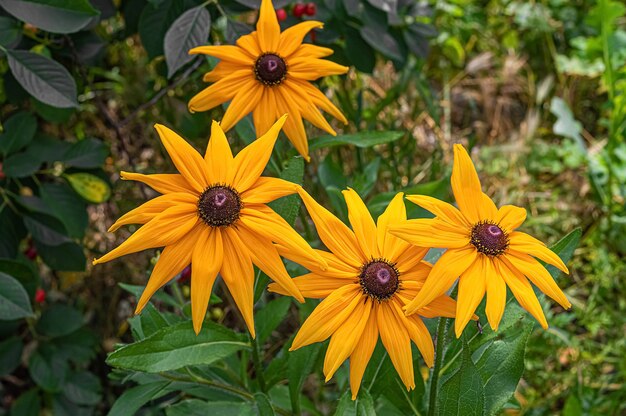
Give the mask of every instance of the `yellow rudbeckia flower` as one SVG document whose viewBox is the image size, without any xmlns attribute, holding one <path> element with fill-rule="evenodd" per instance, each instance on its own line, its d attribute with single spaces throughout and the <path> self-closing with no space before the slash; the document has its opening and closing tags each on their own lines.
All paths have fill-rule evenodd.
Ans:
<svg viewBox="0 0 626 416">
<path fill-rule="evenodd" d="M 127 254 L 157 247 L 164 248 L 136 308 L 139 314 L 153 294 L 191 263 L 191 302 L 193 326 L 196 333 L 200 331 L 217 274 L 221 275 L 243 317 L 250 332 L 254 337 L 253 309 L 254 263 L 291 295 L 303 302 L 303 297 L 286 270 L 277 250 L 271 242 L 277 242 L 313 262 L 325 267 L 325 262 L 292 227 L 270 208 L 265 203 L 296 192 L 299 186 L 281 179 L 261 176 L 270 156 L 278 134 L 286 119 L 286 115 L 278 120 L 267 133 L 233 157 L 227 138 L 217 122 L 213 122 L 209 141 L 204 159 L 191 145 L 167 127 L 156 124 L 156 129 L 179 174 L 144 174 L 121 172 L 122 179 L 141 181 L 162 194 L 124 215 L 109 228 L 111 232 L 126 224 L 145 224 L 119 246 L 97 260 L 93 264 L 103 263 Z"/>
<path fill-rule="evenodd" d="M 393 222 L 406 219 L 406 211 L 402 193 L 397 194 L 375 224 L 366 206 L 354 190 L 343 191 L 348 208 L 352 230 L 303 191 L 298 190 L 314 222 L 320 238 L 331 252 L 316 250 L 327 262 L 328 268 L 323 270 L 306 258 L 301 258 L 285 248 L 279 248 L 280 253 L 306 267 L 312 272 L 292 280 L 305 297 L 324 299 L 306 320 L 295 337 L 291 350 L 330 338 L 330 342 L 325 358 L 323 371 L 327 382 L 346 359 L 350 358 L 350 382 L 353 401 L 357 396 L 363 375 L 377 342 L 379 335 L 402 381 L 409 390 L 415 388 L 411 341 L 415 343 L 429 367 L 433 365 L 434 351 L 432 339 L 421 317 L 454 317 L 456 305 L 454 300 L 443 294 L 436 295 L 414 315 L 407 317 L 402 308 L 421 292 L 432 266 L 422 260 L 428 249 L 416 247 L 388 233 L 387 226 Z M 268 290 L 283 294 L 289 294 L 284 288 L 272 283 Z"/>
<path fill-rule="evenodd" d="M 568 269 L 559 257 L 538 240 L 525 233 L 515 230 L 526 220 L 526 210 L 508 204 L 498 209 L 490 198 L 482 192 L 478 176 L 469 156 L 464 148 L 457 144 L 454 148 L 454 162 L 451 180 L 452 188 L 459 210 L 450 204 L 428 196 L 417 195 L 407 196 L 408 200 L 433 213 L 436 217 L 432 219 L 415 219 L 391 226 L 390 233 L 418 246 L 435 247 L 448 249 L 434 266 L 422 290 L 406 307 L 406 314 L 414 313 L 438 296 L 446 292 L 459 276 L 455 331 L 458 338 L 483 298 L 487 293 L 486 314 L 492 328 L 497 331 L 505 306 L 507 285 L 520 304 L 535 317 L 544 328 L 549 326 L 529 280 L 543 292 L 567 309 L 571 305 L 548 271 L 535 259 L 539 259 L 568 273 Z"/>
<path fill-rule="evenodd" d="M 318 108 L 322 109 L 347 125 L 347 120 L 325 95 L 309 82 L 324 76 L 346 73 L 349 68 L 321 59 L 333 53 L 332 49 L 302 43 L 308 31 L 324 26 L 320 21 L 306 21 L 289 28 L 282 33 L 271 0 L 262 0 L 256 31 L 238 38 L 236 45 L 204 46 L 191 49 L 189 54 L 205 54 L 221 59 L 216 67 L 204 76 L 204 81 L 215 83 L 192 98 L 188 104 L 190 112 L 205 111 L 232 100 L 222 120 L 221 127 L 227 131 L 246 115 L 252 112 L 257 135 L 266 132 L 275 120 L 285 113 L 291 115 L 283 127 L 286 135 L 301 155 L 309 160 L 307 138 L 302 118 L 306 119 L 316 126 L 332 135 L 337 135 Z"/>
</svg>

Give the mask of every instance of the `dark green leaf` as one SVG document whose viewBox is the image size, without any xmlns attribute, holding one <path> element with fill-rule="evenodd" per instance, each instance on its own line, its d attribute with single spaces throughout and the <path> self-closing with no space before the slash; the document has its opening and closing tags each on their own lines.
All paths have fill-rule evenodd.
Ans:
<svg viewBox="0 0 626 416">
<path fill-rule="evenodd" d="M 101 387 L 99 379 L 94 374 L 84 371 L 83 372 L 75 373 L 68 377 L 63 387 L 65 396 L 70 399 L 73 403 L 81 405 L 97 405 L 101 400 Z"/>
<path fill-rule="evenodd" d="M 69 371 L 68 363 L 56 348 L 42 344 L 31 356 L 29 360 L 29 372 L 33 380 L 43 389 L 49 392 L 56 392 L 61 390 Z"/>
<path fill-rule="evenodd" d="M 27 91 L 34 97 L 44 103 L 61 108 L 74 107 L 78 107 L 77 96 L 77 88 L 74 80 L 66 68 L 57 62 L 42 55 L 26 51 L 18 50 L 9 50 L 7 54 L 9 66 L 13 75 L 23 88 Z"/>
<path fill-rule="evenodd" d="M 142 332 L 144 338 L 149 336 L 164 328 L 168 327 L 169 323 L 150 302 L 142 311 L 140 318 Z"/>
<path fill-rule="evenodd" d="M 19 19 L 35 26 L 49 32 L 65 34 L 76 32 L 82 29 L 93 20 L 93 17 L 98 16 L 99 12 L 91 6 L 88 0 L 0 0 L 0 5 L 8 12 Z"/>
<path fill-rule="evenodd" d="M 64 154 L 72 145 L 66 141 L 62 141 L 53 137 L 42 134 L 37 134 L 36 137 L 27 149 L 28 153 L 38 160 L 45 162 L 52 162 L 60 160 Z"/>
<path fill-rule="evenodd" d="M 256 323 L 256 329 L 258 342 L 261 344 L 267 340 L 273 331 L 280 323 L 284 318 L 288 311 L 291 304 L 291 299 L 288 297 L 281 297 L 267 303 L 257 314 L 255 321 Z"/>
<path fill-rule="evenodd" d="M 215 416 L 228 416 L 247 415 L 254 414 L 251 404 L 243 402 L 227 402 L 213 401 L 207 402 L 196 399 L 187 399 L 166 408 L 166 416 L 204 416 L 208 415 Z"/>
<path fill-rule="evenodd" d="M 11 337 L 0 342 L 0 377 L 5 376 L 10 374 L 20 365 L 22 352 L 24 346 L 22 340 L 16 336 Z"/>
<path fill-rule="evenodd" d="M 315 344 L 300 348 L 298 350 L 290 352 L 288 358 L 288 368 L 289 390 L 293 413 L 299 414 L 302 387 L 305 380 L 311 372 L 312 368 L 316 361 L 321 347 L 320 343 Z"/>
<path fill-rule="evenodd" d="M 210 364 L 228 356 L 240 350 L 249 348 L 249 344 L 242 342 L 236 334 L 212 322 L 205 322 L 200 333 L 196 336 L 190 322 L 182 322 L 182 323 L 165 328 L 143 340 L 120 348 L 109 355 L 106 362 L 112 366 L 126 369 L 149 372 L 160 372 L 173 370 L 191 365 Z"/>
<path fill-rule="evenodd" d="M 402 32 L 403 37 L 409 49 L 412 53 L 418 57 L 422 58 L 426 58 L 428 55 L 430 47 L 429 46 L 429 40 L 412 31 L 410 26 L 409 29 Z"/>
<path fill-rule="evenodd" d="M 57 123 L 59 124 L 68 122 L 70 118 L 75 112 L 75 108 L 60 108 L 43 103 L 35 98 L 31 97 L 31 101 L 34 108 L 38 115 L 42 117 L 45 120 L 52 123 Z M 70 144 L 66 142 L 62 142 L 67 146 L 70 147 Z"/>
<path fill-rule="evenodd" d="M 582 231 L 580 228 L 576 228 L 552 246 L 549 248 L 559 256 L 564 263 L 567 263 L 572 257 L 576 248 L 578 247 L 582 235 Z M 562 272 L 553 266 L 549 265 L 546 268 L 554 278 L 558 277 Z"/>
<path fill-rule="evenodd" d="M 266 394 L 261 392 L 254 393 L 254 396 L 259 416 L 274 416 L 275 414 L 274 410 L 270 401 L 270 400 Z"/>
<path fill-rule="evenodd" d="M 84 271 L 86 264 L 86 258 L 81 246 L 73 242 L 64 243 L 56 246 L 47 245 L 35 240 L 35 245 L 37 249 L 38 253 L 47 265 L 54 270 L 63 271 Z"/>
<path fill-rule="evenodd" d="M 22 37 L 22 30 L 21 26 L 18 21 L 9 17 L 5 16 L 0 16 L 0 45 L 6 48 L 12 48 L 19 44 Z"/>
<path fill-rule="evenodd" d="M 204 6 L 200 6 L 188 10 L 176 19 L 166 32 L 164 40 L 164 49 L 165 57 L 168 68 L 168 78 L 171 78 L 176 72 L 179 69 L 194 57 L 187 53 L 192 48 L 205 44 L 207 41 L 210 30 L 211 22 L 210 14 Z"/>
<path fill-rule="evenodd" d="M 81 313 L 77 310 L 67 305 L 61 304 L 55 304 L 46 309 L 36 325 L 37 332 L 48 337 L 58 337 L 70 334 L 75 331 L 83 325 L 83 318 Z"/>
<path fill-rule="evenodd" d="M 71 242 L 71 239 L 61 232 L 60 232 L 63 228 L 62 224 L 53 217 L 45 215 L 37 215 L 32 214 L 29 216 L 24 216 L 23 218 L 25 226 L 32 236 L 35 241 L 51 246 L 58 246 L 65 243 Z"/>
<path fill-rule="evenodd" d="M 0 137 L 0 153 L 7 155 L 11 154 L 27 146 L 34 139 L 37 128 L 37 120 L 31 113 L 21 112 L 12 116 L 3 123 L 4 132 Z"/>
<path fill-rule="evenodd" d="M 375 409 L 374 402 L 372 397 L 366 389 L 363 389 L 360 393 L 356 401 L 357 409 L 357 415 L 362 416 L 376 416 L 377 414 Z"/>
<path fill-rule="evenodd" d="M 297 217 L 300 206 L 300 198 L 296 195 L 291 195 L 279 199 L 269 204 L 272 209 L 286 220 L 289 224 L 293 225 Z M 296 156 L 288 161 L 281 173 L 280 176 L 284 180 L 302 185 L 304 170 L 304 162 L 303 158 Z"/>
<path fill-rule="evenodd" d="M 376 63 L 376 56 L 374 50 L 363 39 L 357 30 L 347 25 L 346 30 L 345 39 L 346 43 L 345 48 L 345 54 L 350 61 L 359 71 L 367 73 L 372 73 Z"/>
<path fill-rule="evenodd" d="M 150 2 L 144 8 L 141 14 L 138 28 L 141 40 L 147 52 L 150 60 L 164 53 L 164 37 L 168 29 L 178 17 L 188 8 L 195 6 L 194 2 L 190 0 L 163 0 L 159 2 Z"/>
<path fill-rule="evenodd" d="M 33 316 L 33 313 L 28 295 L 26 291 L 20 283 L 14 278 L 4 273 L 0 272 L 0 320 L 13 320 Z"/>
<path fill-rule="evenodd" d="M 62 222 L 67 232 L 68 236 L 75 238 L 83 238 L 85 229 L 88 224 L 88 219 L 85 202 L 67 185 L 62 183 L 42 183 L 40 190 L 41 199 L 52 213 L 57 218 Z"/>
<path fill-rule="evenodd" d="M 0 271 L 13 277 L 20 282 L 28 294 L 29 298 L 32 299 L 39 284 L 39 278 L 34 268 L 27 265 L 17 260 L 0 258 Z"/>
<path fill-rule="evenodd" d="M 368 44 L 379 52 L 384 56 L 397 61 L 403 61 L 404 58 L 399 45 L 395 38 L 386 32 L 381 32 L 369 26 L 365 26 L 360 29 L 360 33 L 362 37 Z"/>
<path fill-rule="evenodd" d="M 61 351 L 61 354 L 67 359 L 77 364 L 88 364 L 90 360 L 94 358 L 99 341 L 97 336 L 87 328 L 83 326 L 79 329 L 67 335 L 53 338 L 50 342 Z"/>
<path fill-rule="evenodd" d="M 334 414 L 336 416 L 357 416 L 357 407 L 356 402 L 351 399 L 350 391 L 346 391 L 341 397 L 338 404 Z"/>
<path fill-rule="evenodd" d="M 103 165 L 109 153 L 107 146 L 100 140 L 93 138 L 87 138 L 74 143 L 59 160 L 64 162 L 67 166 L 81 168 L 96 168 Z"/>
<path fill-rule="evenodd" d="M 468 416 L 477 415 L 484 416 L 485 402 L 485 395 L 483 386 L 481 376 L 472 360 L 470 349 L 464 337 L 463 340 L 463 348 L 461 354 L 461 364 L 459 369 L 448 379 L 441 386 L 438 398 L 436 414 L 444 416 L 461 415 Z"/>
<path fill-rule="evenodd" d="M 16 178 L 28 177 L 37 172 L 42 163 L 27 152 L 20 152 L 22 153 L 12 154 L 4 160 L 3 170 L 6 176 Z"/>
<path fill-rule="evenodd" d="M 41 400 L 39 394 L 38 388 L 33 388 L 21 394 L 18 398 L 13 404 L 11 408 L 10 416 L 39 416 L 41 411 Z"/>
<path fill-rule="evenodd" d="M 174 298 L 168 294 L 162 291 L 159 291 L 153 295 L 151 299 L 160 301 L 170 306 L 176 307 L 180 306 Z M 124 283 L 117 283 L 121 288 L 132 294 L 138 299 L 140 298 L 142 293 L 145 288 L 144 286 L 136 285 L 132 285 Z"/>
<path fill-rule="evenodd" d="M 351 144 L 357 147 L 364 148 L 370 147 L 381 144 L 393 142 L 403 136 L 403 132 L 389 131 L 371 131 L 352 134 L 333 136 L 328 135 L 320 137 L 311 141 L 310 146 L 311 150 L 320 148 Z"/>
<path fill-rule="evenodd" d="M 352 186 L 363 199 L 366 198 L 373 189 L 376 183 L 378 176 L 378 172 L 380 167 L 381 157 L 377 157 L 370 162 L 363 168 L 363 172 L 356 174 L 353 181 Z"/>
<path fill-rule="evenodd" d="M 122 416 L 133 415 L 145 404 L 152 400 L 162 396 L 168 392 L 165 390 L 171 383 L 167 381 L 159 381 L 151 383 L 136 386 L 126 390 L 115 402 L 108 414 L 108 416 Z"/>
<path fill-rule="evenodd" d="M 25 236 L 26 231 L 22 221 L 22 218 L 7 206 L 5 204 L 4 208 L 0 209 L 0 228 L 2 231 L 2 238 L 0 238 L 0 257 L 13 258 L 17 255 L 17 250 L 20 240 Z"/>
</svg>

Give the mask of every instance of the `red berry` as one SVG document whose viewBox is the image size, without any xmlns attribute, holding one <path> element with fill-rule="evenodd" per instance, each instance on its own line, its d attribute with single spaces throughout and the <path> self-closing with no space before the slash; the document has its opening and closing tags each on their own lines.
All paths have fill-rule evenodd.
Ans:
<svg viewBox="0 0 626 416">
<path fill-rule="evenodd" d="M 24 252 L 25 256 L 31 260 L 35 260 L 36 259 L 38 254 L 37 251 L 35 247 L 31 245 L 29 245 L 29 246 Z"/>
<path fill-rule="evenodd" d="M 281 8 L 281 9 L 276 10 L 276 15 L 279 22 L 281 22 L 287 19 L 287 14 L 285 10 L 286 9 Z"/>
<path fill-rule="evenodd" d="M 3 180 L 5 177 L 5 175 L 3 171 L 3 164 L 4 163 L 0 162 L 0 180 Z"/>
<path fill-rule="evenodd" d="M 293 15 L 297 18 L 301 18 L 305 12 L 306 11 L 306 7 L 305 5 L 301 3 L 298 3 L 294 6 L 293 11 Z"/>
<path fill-rule="evenodd" d="M 179 282 L 182 283 L 186 282 L 190 279 L 191 275 L 191 266 L 188 266 L 184 268 L 180 275 Z"/>
<path fill-rule="evenodd" d="M 309 16 L 314 16 L 316 13 L 316 4 L 312 2 L 310 2 L 306 4 L 305 9 L 305 14 Z"/>
<path fill-rule="evenodd" d="M 34 301 L 35 299 L 35 302 L 40 304 L 44 302 L 46 298 L 46 293 L 43 289 L 39 288 L 36 291 Z"/>
</svg>

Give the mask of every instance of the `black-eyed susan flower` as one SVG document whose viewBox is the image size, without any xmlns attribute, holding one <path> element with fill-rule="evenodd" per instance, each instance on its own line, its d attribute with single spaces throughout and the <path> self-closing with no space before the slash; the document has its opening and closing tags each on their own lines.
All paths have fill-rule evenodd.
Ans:
<svg viewBox="0 0 626 416">
<path fill-rule="evenodd" d="M 390 227 L 390 233 L 418 246 L 436 247 L 447 249 L 434 266 L 422 289 L 406 308 L 406 314 L 416 313 L 433 299 L 447 291 L 459 277 L 455 330 L 458 338 L 486 293 L 486 314 L 492 329 L 497 330 L 505 308 L 507 285 L 520 304 L 537 319 L 544 329 L 549 326 L 529 280 L 543 292 L 567 309 L 571 305 L 548 271 L 536 259 L 542 260 L 568 274 L 568 269 L 559 257 L 540 241 L 516 229 L 526 220 L 526 210 L 508 204 L 498 209 L 490 198 L 482 192 L 478 176 L 469 156 L 464 148 L 457 144 L 454 148 L 454 162 L 451 182 L 458 209 L 452 205 L 428 196 L 418 195 L 407 196 L 408 200 L 433 213 L 435 219 L 414 219 Z"/>
<path fill-rule="evenodd" d="M 364 372 L 380 335 L 382 341 L 402 381 L 409 390 L 415 388 L 411 341 L 415 343 L 428 366 L 432 366 L 434 355 L 432 339 L 421 317 L 454 316 L 456 306 L 454 300 L 443 294 L 434 297 L 415 314 L 407 317 L 402 308 L 421 292 L 425 280 L 432 266 L 422 260 L 428 249 L 413 246 L 387 232 L 388 224 L 407 218 L 402 193 L 396 196 L 375 223 L 363 202 L 354 190 L 343 191 L 348 208 L 352 230 L 300 189 L 300 194 L 314 222 L 320 238 L 331 252 L 316 250 L 327 261 L 328 267 L 325 271 L 316 264 L 291 252 L 288 248 L 280 247 L 278 252 L 308 268 L 310 272 L 293 280 L 304 297 L 323 299 L 304 323 L 293 341 L 292 350 L 330 338 L 323 369 L 327 382 L 346 359 L 350 358 L 350 382 L 353 400 L 357 396 Z M 269 290 L 288 295 L 284 287 L 271 283 Z"/>
<path fill-rule="evenodd" d="M 325 267 L 325 262 L 282 218 L 265 204 L 270 201 L 296 192 L 297 185 L 281 179 L 261 176 L 270 156 L 278 134 L 286 119 L 285 114 L 262 136 L 233 157 L 227 139 L 218 123 L 213 121 L 210 138 L 204 158 L 185 140 L 163 125 L 155 125 L 156 129 L 179 174 L 161 174 L 145 175 L 136 173 L 122 172 L 122 179 L 140 181 L 163 194 L 122 216 L 109 230 L 113 231 L 126 224 L 144 224 L 120 246 L 98 259 L 93 264 L 103 263 L 127 254 L 155 247 L 164 247 L 136 308 L 136 314 L 140 312 L 154 293 L 191 263 L 191 302 L 193 326 L 196 333 L 200 331 L 217 274 L 221 275 L 243 317 L 250 332 L 254 337 L 253 308 L 254 263 L 283 288 L 286 292 L 303 302 L 301 293 L 286 271 L 278 252 L 271 242 L 277 242 L 313 262 L 321 262 L 320 267 Z"/>
<path fill-rule="evenodd" d="M 324 25 L 317 21 L 306 21 L 289 28 L 281 33 L 280 27 L 271 0 L 262 0 L 256 31 L 238 38 L 236 45 L 204 46 L 191 49 L 189 54 L 205 54 L 221 59 L 216 67 L 204 76 L 204 81 L 214 83 L 193 97 L 188 104 L 190 112 L 205 111 L 231 100 L 220 125 L 226 132 L 251 111 L 257 134 L 262 134 L 283 114 L 288 113 L 290 117 L 285 124 L 284 131 L 299 153 L 308 160 L 308 143 L 302 117 L 332 135 L 336 134 L 319 109 L 323 110 L 346 124 L 346 118 L 329 99 L 309 82 L 325 76 L 346 73 L 348 68 L 320 58 L 333 54 L 331 49 L 303 43 L 304 38 L 311 29 L 320 28 Z"/>
</svg>

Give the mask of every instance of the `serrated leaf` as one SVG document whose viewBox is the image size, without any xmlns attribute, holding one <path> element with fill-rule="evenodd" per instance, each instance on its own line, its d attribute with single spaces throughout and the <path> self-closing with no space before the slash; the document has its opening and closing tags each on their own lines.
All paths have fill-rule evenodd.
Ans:
<svg viewBox="0 0 626 416">
<path fill-rule="evenodd" d="M 156 382 L 140 385 L 127 389 L 122 395 L 118 397 L 109 412 L 107 416 L 125 416 L 134 414 L 145 404 L 152 400 L 162 396 L 168 392 L 165 390 L 171 383 L 167 381 L 160 381 Z"/>
<path fill-rule="evenodd" d="M 4 273 L 0 272 L 0 320 L 13 320 L 33 316 L 33 313 L 28 295 L 26 291 L 20 283 L 14 278 Z"/>
<path fill-rule="evenodd" d="M 94 17 L 99 15 L 99 11 L 93 8 L 90 4 L 88 0 L 0 0 L 0 6 L 15 17 L 36 27 L 49 32 L 65 34 L 77 32 L 93 21 Z"/>
<path fill-rule="evenodd" d="M 187 53 L 190 49 L 203 44 L 207 41 L 211 25 L 211 21 L 210 14 L 204 6 L 199 6 L 186 11 L 174 21 L 167 31 L 164 40 L 164 50 L 166 61 L 168 68 L 168 78 L 170 78 L 184 65 L 194 58 Z"/>
<path fill-rule="evenodd" d="M 226 357 L 237 351 L 249 348 L 249 344 L 242 342 L 236 334 L 212 322 L 205 322 L 200 333 L 196 336 L 190 322 L 183 322 L 160 330 L 151 336 L 140 341 L 120 348 L 109 355 L 106 362 L 112 366 L 132 370 L 151 372 L 160 372 L 173 370 L 192 365 L 207 365 Z"/>
<path fill-rule="evenodd" d="M 310 149 L 312 150 L 320 148 L 329 147 L 340 145 L 345 145 L 349 144 L 361 148 L 365 148 L 392 142 L 402 137 L 404 133 L 395 131 L 385 131 L 377 132 L 374 131 L 370 132 L 364 132 L 352 134 L 334 136 L 326 135 L 313 140 L 310 143 Z"/>
<path fill-rule="evenodd" d="M 22 87 L 31 95 L 42 102 L 56 107 L 65 108 L 78 106 L 76 85 L 74 80 L 67 69 L 57 62 L 42 55 L 26 51 L 18 50 L 8 50 L 7 55 L 9 66 L 13 75 Z"/>
<path fill-rule="evenodd" d="M 75 191 L 82 197 L 89 202 L 97 204 L 107 201 L 109 199 L 111 191 L 110 187 L 103 179 L 91 174 L 83 172 L 68 174 L 64 175 L 64 176 Z"/>
</svg>

